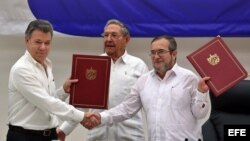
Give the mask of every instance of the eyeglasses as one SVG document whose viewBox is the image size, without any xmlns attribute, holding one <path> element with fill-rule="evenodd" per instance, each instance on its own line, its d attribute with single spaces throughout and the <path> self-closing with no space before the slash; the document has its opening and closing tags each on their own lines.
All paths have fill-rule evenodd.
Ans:
<svg viewBox="0 0 250 141">
<path fill-rule="evenodd" d="M 165 54 L 172 51 L 169 50 L 161 49 L 158 50 L 151 50 L 149 54 L 152 58 L 153 57 L 157 55 L 160 57 L 161 57 Z"/>
<path fill-rule="evenodd" d="M 111 33 L 102 33 L 101 35 L 104 39 L 108 39 L 110 37 L 112 39 L 117 39 L 123 35 L 113 32 Z"/>
</svg>

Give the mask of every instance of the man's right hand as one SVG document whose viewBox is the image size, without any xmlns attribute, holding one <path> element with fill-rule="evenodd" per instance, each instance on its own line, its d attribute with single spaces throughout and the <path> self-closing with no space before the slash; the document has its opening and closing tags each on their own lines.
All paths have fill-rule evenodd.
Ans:
<svg viewBox="0 0 250 141">
<path fill-rule="evenodd" d="M 66 135 L 65 134 L 61 129 L 57 128 L 56 130 L 58 139 L 61 141 L 65 141 Z"/>
<path fill-rule="evenodd" d="M 84 118 L 81 123 L 85 128 L 90 129 L 91 129 L 97 126 L 101 123 L 101 115 L 98 113 L 94 113 L 86 112 L 84 116 Z"/>
</svg>

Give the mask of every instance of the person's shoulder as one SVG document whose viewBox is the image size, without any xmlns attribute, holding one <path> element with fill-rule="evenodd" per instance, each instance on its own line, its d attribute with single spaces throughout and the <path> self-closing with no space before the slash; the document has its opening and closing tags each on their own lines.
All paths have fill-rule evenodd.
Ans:
<svg viewBox="0 0 250 141">
<path fill-rule="evenodd" d="M 179 72 L 184 75 L 188 75 L 196 77 L 196 74 L 192 71 L 186 68 L 179 66 L 178 67 L 178 72 Z"/>
<path fill-rule="evenodd" d="M 198 76 L 192 71 L 186 68 L 181 67 L 179 66 L 176 72 L 177 76 L 178 77 L 182 79 L 183 80 L 185 80 L 185 82 L 190 83 L 190 84 L 194 82 L 197 82 L 198 78 Z"/>
<path fill-rule="evenodd" d="M 128 54 L 126 56 L 128 61 L 140 63 L 144 63 L 145 65 L 145 62 L 140 58 L 139 57 Z"/>
<path fill-rule="evenodd" d="M 31 61 L 29 61 L 28 57 L 24 55 L 20 57 L 13 65 L 11 69 L 14 70 L 29 69 L 33 67 L 30 65 L 32 65 Z"/>
<path fill-rule="evenodd" d="M 140 60 L 142 61 L 142 59 L 138 57 L 127 53 L 127 56 L 125 56 L 131 59 Z"/>
<path fill-rule="evenodd" d="M 149 77 L 153 77 L 154 73 L 154 70 L 150 70 L 152 71 L 149 71 L 143 74 L 139 77 L 137 82 L 140 84 L 141 84 L 145 83 L 148 79 Z"/>
<path fill-rule="evenodd" d="M 155 73 L 154 74 L 154 70 L 149 70 L 148 72 L 144 73 L 140 76 L 140 79 L 147 79 L 149 77 L 154 77 Z"/>
</svg>

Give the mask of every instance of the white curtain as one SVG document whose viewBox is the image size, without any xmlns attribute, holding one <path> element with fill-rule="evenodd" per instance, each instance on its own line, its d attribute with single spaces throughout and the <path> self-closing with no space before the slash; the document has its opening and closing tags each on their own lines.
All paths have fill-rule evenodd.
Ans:
<svg viewBox="0 0 250 141">
<path fill-rule="evenodd" d="M 35 19 L 35 18 L 29 8 L 27 0 L 1 0 L 0 3 L 0 35 L 23 35 L 25 30 L 27 26 L 30 21 Z"/>
</svg>

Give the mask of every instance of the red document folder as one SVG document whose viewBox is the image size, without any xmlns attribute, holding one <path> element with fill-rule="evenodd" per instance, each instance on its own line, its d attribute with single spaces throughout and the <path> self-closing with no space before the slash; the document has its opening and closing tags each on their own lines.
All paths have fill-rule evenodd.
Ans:
<svg viewBox="0 0 250 141">
<path fill-rule="evenodd" d="M 203 77 L 208 76 L 212 78 L 208 81 L 208 84 L 214 95 L 217 96 L 221 95 L 224 92 L 238 83 L 243 79 L 247 78 L 247 73 L 246 71 L 224 42 L 220 37 L 216 37 L 206 44 L 200 48 L 189 55 L 187 57 L 188 61 L 189 60 L 201 77 Z"/>
<path fill-rule="evenodd" d="M 108 100 L 109 86 L 110 72 L 111 58 L 107 56 L 84 55 L 77 54 L 73 54 L 72 71 L 72 76 L 70 76 L 74 79 L 79 79 L 79 81 L 71 86 L 70 97 L 69 103 L 76 107 L 87 108 L 103 109 L 107 109 Z"/>
</svg>

